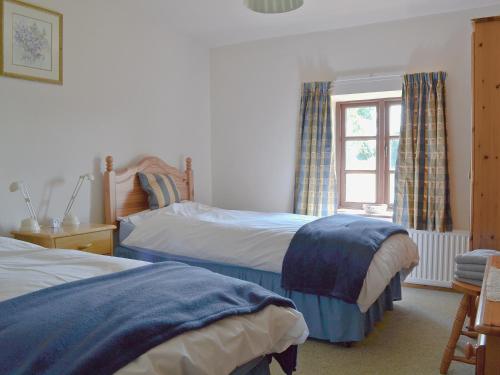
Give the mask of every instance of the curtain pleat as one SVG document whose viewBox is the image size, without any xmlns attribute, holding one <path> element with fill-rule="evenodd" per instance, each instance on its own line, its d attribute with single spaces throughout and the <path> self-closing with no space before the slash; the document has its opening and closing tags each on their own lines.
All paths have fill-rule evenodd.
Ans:
<svg viewBox="0 0 500 375">
<path fill-rule="evenodd" d="M 394 211 L 394 221 L 409 228 L 443 232 L 452 230 L 452 223 L 450 201 L 448 163 L 447 159 L 445 82 L 447 73 L 441 72 L 434 73 L 422 73 L 405 75 L 403 83 L 402 104 L 402 122 L 396 176 Z"/>
<path fill-rule="evenodd" d="M 311 83 L 304 83 L 302 93 L 298 134 L 294 212 L 298 214 L 321 216 L 327 216 L 334 213 L 334 183 L 335 179 L 334 166 L 333 137 L 330 91 L 331 82 L 313 82 Z"/>
</svg>

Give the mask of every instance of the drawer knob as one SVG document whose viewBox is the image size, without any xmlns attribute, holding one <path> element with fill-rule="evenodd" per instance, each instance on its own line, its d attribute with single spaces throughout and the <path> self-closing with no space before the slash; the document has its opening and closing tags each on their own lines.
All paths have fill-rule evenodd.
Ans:
<svg viewBox="0 0 500 375">
<path fill-rule="evenodd" d="M 91 246 L 92 248 L 93 243 L 88 243 L 88 244 L 81 246 L 78 247 L 78 250 L 85 250 L 90 248 Z"/>
</svg>

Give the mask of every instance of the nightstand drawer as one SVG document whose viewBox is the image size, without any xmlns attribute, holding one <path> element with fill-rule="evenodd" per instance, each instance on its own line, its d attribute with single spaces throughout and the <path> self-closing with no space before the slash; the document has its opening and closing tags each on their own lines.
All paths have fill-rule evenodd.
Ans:
<svg viewBox="0 0 500 375">
<path fill-rule="evenodd" d="M 62 249 L 72 249 L 95 253 L 98 254 L 103 254 L 107 255 L 112 253 L 112 231 L 100 231 L 91 233 L 70 236 L 58 238 L 55 239 L 55 247 Z"/>
</svg>

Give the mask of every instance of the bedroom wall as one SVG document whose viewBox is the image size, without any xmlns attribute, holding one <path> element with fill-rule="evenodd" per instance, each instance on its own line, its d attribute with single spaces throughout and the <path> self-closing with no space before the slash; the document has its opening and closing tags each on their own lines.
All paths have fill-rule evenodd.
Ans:
<svg viewBox="0 0 500 375">
<path fill-rule="evenodd" d="M 24 180 L 30 184 L 35 206 L 41 217 L 62 215 L 79 175 L 89 172 L 96 174 L 96 180 L 92 185 L 84 184 L 74 210 L 83 221 L 101 222 L 103 218 L 101 173 L 106 155 L 111 154 L 115 157 L 117 167 L 124 167 L 140 155 L 149 154 L 157 155 L 176 166 L 181 167 L 184 156 L 192 156 L 195 173 L 195 194 L 199 201 L 211 203 L 210 125 L 209 90 L 209 51 L 194 41 L 171 30 L 154 11 L 154 7 L 145 7 L 132 0 L 41 0 L 34 3 L 64 13 L 64 86 L 59 86 L 0 77 L 0 234 L 6 234 L 17 227 L 21 219 L 27 216 L 20 193 L 9 193 L 9 184 L 15 180 Z"/>
<path fill-rule="evenodd" d="M 375 73 L 412 72 L 444 70 L 449 74 L 448 82 L 449 154 L 450 163 L 452 212 L 455 229 L 469 229 L 470 201 L 469 172 L 470 168 L 471 137 L 470 20 L 475 17 L 500 14 L 500 6 L 353 28 L 266 40 L 219 48 L 211 51 L 211 102 L 212 126 L 213 203 L 221 207 L 269 211 L 291 211 L 293 206 L 293 192 L 296 134 L 301 82 L 319 80 L 333 80 L 337 77 Z M 401 88 L 397 81 L 395 87 L 384 87 L 389 90 Z"/>
</svg>

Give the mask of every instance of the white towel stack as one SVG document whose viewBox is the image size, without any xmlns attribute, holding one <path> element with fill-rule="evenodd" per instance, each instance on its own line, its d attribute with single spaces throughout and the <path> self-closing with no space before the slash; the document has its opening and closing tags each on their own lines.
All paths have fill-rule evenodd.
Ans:
<svg viewBox="0 0 500 375">
<path fill-rule="evenodd" d="M 478 249 L 456 257 L 455 260 L 456 264 L 455 279 L 470 284 L 481 286 L 483 281 L 486 264 L 490 256 L 500 255 L 500 251 L 484 249 Z"/>
</svg>

